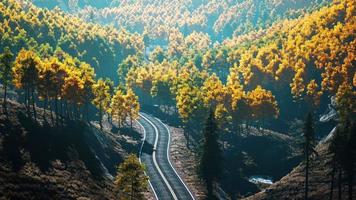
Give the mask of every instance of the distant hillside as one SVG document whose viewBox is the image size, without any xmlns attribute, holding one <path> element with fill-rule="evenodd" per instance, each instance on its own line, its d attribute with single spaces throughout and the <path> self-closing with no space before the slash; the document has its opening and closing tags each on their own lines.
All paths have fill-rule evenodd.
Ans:
<svg viewBox="0 0 356 200">
<path fill-rule="evenodd" d="M 33 2 L 39 6 L 52 8 L 56 5 L 67 11 L 71 12 L 75 14 L 79 11 L 78 16 L 88 20 L 92 20 L 105 24 L 113 24 L 118 27 L 124 27 L 133 32 L 137 31 L 141 33 L 146 30 L 157 37 L 163 36 L 169 33 L 171 28 L 177 28 L 186 34 L 192 33 L 193 31 L 204 32 L 209 34 L 213 40 L 217 39 L 222 40 L 229 37 L 246 33 L 268 27 L 275 22 L 280 20 L 294 18 L 319 8 L 331 2 L 331 0 L 302 0 L 298 1 L 290 0 L 271 1 L 249 0 L 224 0 L 220 1 L 196 0 L 193 1 L 187 0 L 180 1 L 176 0 L 154 0 L 122 1 L 108 0 L 104 1 L 82 0 L 59 0 L 55 1 L 43 0 L 34 0 Z"/>
<path fill-rule="evenodd" d="M 137 152 L 140 143 L 134 141 L 140 136 L 132 138 L 132 135 L 123 137 L 119 135 L 104 134 L 97 130 L 94 125 L 89 126 L 81 122 L 68 121 L 62 126 L 56 128 L 52 126 L 49 120 L 42 120 L 43 112 L 39 113 L 38 123 L 27 118 L 24 106 L 13 102 L 8 103 L 8 112 L 5 113 L 1 106 L 0 111 L 0 199 L 18 199 L 23 200 L 34 199 L 115 199 L 113 188 L 112 175 L 116 175 L 116 168 L 126 154 L 130 152 Z M 49 119 L 51 116 L 45 116 Z"/>
<path fill-rule="evenodd" d="M 75 8 L 82 8 L 86 6 L 92 6 L 98 8 L 102 8 L 110 6 L 114 4 L 118 0 L 99 0 L 101 1 L 95 0 L 32 0 L 32 2 L 38 6 L 47 8 L 52 9 L 57 6 L 64 10 L 67 10 Z"/>
<path fill-rule="evenodd" d="M 117 81 L 117 67 L 119 63 L 129 55 L 132 55 L 143 51 L 144 46 L 142 37 L 136 34 L 131 34 L 124 30 L 120 31 L 114 28 L 101 26 L 96 24 L 88 23 L 72 15 L 67 14 L 59 9 L 49 11 L 49 10 L 39 8 L 26 1 L 8 0 L 0 1 L 0 36 L 0 51 L 7 46 L 11 47 L 12 53 L 16 53 L 22 48 L 33 49 L 40 53 L 43 57 L 53 54 L 54 50 L 61 49 L 72 56 L 90 64 L 94 67 L 96 72 L 100 77 L 105 76 Z"/>
</svg>

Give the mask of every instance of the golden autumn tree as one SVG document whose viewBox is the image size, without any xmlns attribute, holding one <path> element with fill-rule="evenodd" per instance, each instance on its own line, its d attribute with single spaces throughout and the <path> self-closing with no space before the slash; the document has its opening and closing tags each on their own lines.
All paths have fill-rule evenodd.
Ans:
<svg viewBox="0 0 356 200">
<path fill-rule="evenodd" d="M 191 86 L 187 84 L 185 84 L 180 86 L 177 92 L 176 99 L 178 112 L 181 118 L 186 122 L 191 118 L 194 116 L 194 112 L 195 112 L 201 108 L 202 108 L 203 104 L 203 100 L 201 92 L 199 88 Z"/>
<path fill-rule="evenodd" d="M 277 118 L 279 115 L 279 110 L 277 102 L 272 92 L 264 89 L 260 86 L 258 85 L 255 89 L 247 93 L 246 96 L 247 103 L 251 111 L 251 113 L 250 117 L 254 120 L 258 120 L 262 121 L 267 119 L 273 117 Z"/>
<path fill-rule="evenodd" d="M 58 62 L 58 60 L 54 59 L 44 61 L 42 66 L 39 70 L 38 83 L 38 91 L 39 99 L 45 101 L 43 109 L 43 116 L 45 120 L 46 111 L 50 98 L 51 97 L 52 97 L 54 92 L 55 84 L 53 81 L 55 76 L 55 69 L 51 66 L 56 62 Z M 52 117 L 52 121 L 53 123 L 53 119 Z"/>
<path fill-rule="evenodd" d="M 211 108 L 214 112 L 215 113 L 215 117 L 219 122 L 226 121 L 227 113 L 226 104 L 225 104 L 227 96 L 227 91 L 225 86 L 224 85 L 216 75 L 214 72 L 210 77 L 207 78 L 203 84 L 202 90 L 204 94 L 204 103 L 207 108 Z"/>
<path fill-rule="evenodd" d="M 244 109 L 239 107 L 243 107 L 244 103 L 245 92 L 243 88 L 243 86 L 240 81 L 239 74 L 237 67 L 234 67 L 230 69 L 230 73 L 227 79 L 226 87 L 227 91 L 227 105 L 226 106 L 230 114 L 231 114 L 233 126 L 237 126 L 238 128 L 239 120 L 243 118 L 241 115 L 243 115 L 243 113 L 238 111 Z"/>
<path fill-rule="evenodd" d="M 111 95 L 110 94 L 110 86 L 107 81 L 103 80 L 104 79 L 99 79 L 93 86 L 93 91 L 94 97 L 92 101 L 92 102 L 99 110 L 99 121 L 100 129 L 102 130 L 103 127 L 102 122 L 103 112 L 108 110 L 110 106 Z"/>
<path fill-rule="evenodd" d="M 65 79 L 64 81 L 64 85 L 62 87 L 62 95 L 63 99 L 67 101 L 67 113 L 69 118 L 71 117 L 75 119 L 79 119 L 80 117 L 79 109 L 82 104 L 83 106 L 85 94 L 84 89 L 84 82 L 81 78 L 81 75 L 79 71 L 74 68 L 70 68 L 69 70 L 68 68 L 68 75 Z M 71 105 L 72 109 L 69 108 Z"/>
<path fill-rule="evenodd" d="M 92 68 L 89 64 L 85 63 L 81 63 L 79 66 L 79 69 L 81 81 L 83 81 L 83 94 L 82 92 L 83 98 L 83 102 L 85 110 L 86 119 L 89 123 L 89 114 L 88 107 L 93 98 L 93 92 L 92 88 L 95 82 L 95 73 L 94 68 Z"/>
<path fill-rule="evenodd" d="M 178 88 L 176 92 L 176 106 L 180 117 L 183 121 L 185 124 L 184 128 L 187 129 L 183 132 L 188 135 L 186 135 L 187 141 L 187 145 L 189 145 L 189 138 L 190 132 L 193 130 L 188 130 L 186 126 L 193 122 L 196 128 L 199 122 L 202 122 L 201 119 L 205 113 L 201 113 L 204 111 L 204 105 L 202 93 L 199 87 L 188 85 L 190 84 L 183 84 L 178 86 Z M 198 121 L 197 122 L 194 120 L 198 119 Z"/>
<path fill-rule="evenodd" d="M 124 108 L 127 113 L 128 118 L 129 116 L 130 124 L 130 125 L 132 129 L 133 120 L 134 120 L 138 119 L 139 115 L 140 105 L 138 101 L 138 97 L 135 94 L 131 88 L 128 88 L 126 94 L 125 96 L 124 94 Z"/>
<path fill-rule="evenodd" d="M 14 84 L 17 89 L 23 89 L 25 92 L 25 102 L 28 112 L 30 112 L 30 104 L 32 104 L 33 114 L 35 121 L 37 118 L 35 102 L 36 102 L 35 96 L 35 92 L 37 88 L 38 80 L 38 73 L 40 68 L 41 62 L 40 58 L 38 57 L 36 53 L 30 50 L 26 50 L 22 49 L 19 53 L 15 61 L 14 65 L 12 69 L 13 73 L 13 80 Z"/>
<path fill-rule="evenodd" d="M 118 88 L 116 92 L 114 95 L 111 100 L 110 107 L 111 115 L 113 120 L 116 121 L 119 127 L 123 127 L 122 126 L 127 116 L 127 113 L 124 106 L 125 100 L 123 92 L 119 89 Z"/>
</svg>

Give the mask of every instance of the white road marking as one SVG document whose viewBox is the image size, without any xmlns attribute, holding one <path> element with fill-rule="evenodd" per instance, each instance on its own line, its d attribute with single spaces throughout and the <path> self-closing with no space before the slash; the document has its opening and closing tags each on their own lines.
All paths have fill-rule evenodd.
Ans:
<svg viewBox="0 0 356 200">
<path fill-rule="evenodd" d="M 160 175 L 164 181 L 171 193 L 174 199 L 174 200 L 178 200 L 178 199 L 174 191 L 159 167 L 156 158 L 156 151 L 153 151 L 153 158 L 154 164 Z M 158 139 L 158 130 L 156 126 L 147 118 L 141 114 L 138 114 L 143 118 L 149 123 L 152 125 L 155 131 L 156 135 L 154 147 L 154 149 L 157 149 Z"/>
<path fill-rule="evenodd" d="M 146 131 L 144 127 L 142 125 L 138 120 L 136 120 L 138 124 L 142 127 L 144 135 L 142 143 L 139 154 L 139 159 L 140 163 L 142 163 L 141 158 L 141 156 L 143 148 L 146 138 Z M 160 200 L 159 199 L 149 179 L 148 182 L 153 192 L 156 199 L 156 200 Z M 147 176 L 146 172 L 143 173 Z"/>
<path fill-rule="evenodd" d="M 168 138 L 167 154 L 168 160 L 171 167 L 181 182 L 189 193 L 192 199 L 195 200 L 195 199 L 191 192 L 186 185 L 177 172 L 171 163 L 170 158 L 169 148 L 170 146 L 170 131 L 166 124 L 163 123 L 160 119 L 156 118 L 166 129 L 167 130 L 169 139 Z"/>
</svg>

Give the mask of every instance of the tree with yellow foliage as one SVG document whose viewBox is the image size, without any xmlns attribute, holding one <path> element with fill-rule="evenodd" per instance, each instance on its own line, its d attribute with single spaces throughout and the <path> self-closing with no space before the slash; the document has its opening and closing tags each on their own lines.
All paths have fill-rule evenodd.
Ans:
<svg viewBox="0 0 356 200">
<path fill-rule="evenodd" d="M 272 116 L 276 118 L 279 116 L 279 110 L 277 102 L 272 92 L 264 89 L 259 85 L 254 89 L 246 94 L 246 100 L 249 107 L 251 111 L 251 115 L 249 116 L 254 120 L 258 120 L 262 121 L 271 117 Z"/>
<path fill-rule="evenodd" d="M 204 115 L 204 105 L 202 93 L 199 87 L 193 86 L 189 84 L 181 84 L 183 85 L 179 85 L 176 94 L 176 106 L 180 117 L 186 125 L 184 126 L 185 130 L 184 132 L 186 135 L 187 141 L 187 145 L 189 145 L 189 141 L 190 133 L 194 130 L 190 129 L 185 129 L 190 126 L 188 125 L 190 124 L 194 124 L 194 128 L 198 128 L 199 130 L 199 123 L 201 124 L 203 123 L 201 119 Z"/>
<path fill-rule="evenodd" d="M 230 69 L 230 74 L 227 79 L 226 87 L 227 93 L 227 104 L 226 106 L 232 118 L 232 124 L 236 130 L 239 126 L 239 120 L 242 119 L 242 112 L 238 112 L 242 109 L 240 108 L 244 103 L 245 92 L 243 88 L 243 86 L 240 81 L 238 69 L 236 66 Z"/>
<path fill-rule="evenodd" d="M 30 104 L 32 104 L 33 114 L 35 120 L 37 120 L 37 117 L 35 105 L 35 92 L 37 88 L 38 80 L 38 74 L 41 64 L 42 64 L 40 59 L 35 52 L 30 50 L 26 50 L 22 49 L 19 53 L 15 61 L 14 65 L 12 69 L 13 73 L 13 80 L 14 84 L 17 89 L 23 89 L 25 92 L 25 102 L 27 110 L 30 114 Z"/>
<path fill-rule="evenodd" d="M 127 116 L 127 114 L 124 106 L 125 100 L 124 95 L 120 89 L 117 89 L 116 93 L 114 95 L 111 100 L 110 107 L 112 119 L 117 122 L 118 126 L 121 128 Z"/>
<path fill-rule="evenodd" d="M 140 105 L 138 101 L 138 97 L 135 94 L 131 88 L 128 88 L 125 96 L 124 97 L 124 108 L 127 113 L 128 118 L 129 116 L 130 124 L 130 125 L 132 129 L 133 120 L 134 120 L 138 119 L 139 115 Z"/>
<path fill-rule="evenodd" d="M 220 80 L 219 77 L 218 78 L 214 72 L 210 77 L 208 77 L 203 84 L 202 91 L 203 89 L 204 95 L 204 103 L 206 107 L 211 107 L 214 111 L 219 104 L 223 104 L 225 100 L 226 96 L 226 89 L 225 87 Z"/>
<path fill-rule="evenodd" d="M 40 100 L 44 100 L 45 102 L 43 109 L 43 116 L 45 119 L 46 111 L 50 98 L 54 96 L 54 89 L 55 89 L 57 85 L 54 81 L 54 77 L 56 76 L 55 66 L 53 65 L 59 64 L 59 63 L 58 59 L 54 58 L 50 59 L 52 60 L 46 60 L 44 61 L 42 66 L 39 71 L 38 82 L 38 92 L 39 98 Z M 52 124 L 53 122 L 53 115 L 51 115 L 52 117 Z"/>
<path fill-rule="evenodd" d="M 81 63 L 79 67 L 80 77 L 83 82 L 83 94 L 82 92 L 83 97 L 84 98 L 82 98 L 85 109 L 86 120 L 89 122 L 89 114 L 88 107 L 93 98 L 93 92 L 92 88 L 95 82 L 95 74 L 94 70 L 89 64 L 85 63 Z"/>
<path fill-rule="evenodd" d="M 110 101 L 111 97 L 110 92 L 110 85 L 105 80 L 101 79 L 99 79 L 93 86 L 93 91 L 94 97 L 92 101 L 92 102 L 99 110 L 99 122 L 100 128 L 102 131 L 103 127 L 102 122 L 103 112 L 108 110 L 110 106 Z"/>
<path fill-rule="evenodd" d="M 69 118 L 78 119 L 80 118 L 79 108 L 84 102 L 84 86 L 84 82 L 81 78 L 81 75 L 79 71 L 72 68 L 68 70 L 68 75 L 65 79 L 64 81 L 64 85 L 62 87 L 62 97 L 68 102 L 67 105 L 67 114 Z M 72 106 L 72 110 L 71 111 L 69 107 L 70 105 Z"/>
<path fill-rule="evenodd" d="M 203 82 L 202 90 L 204 94 L 204 98 L 203 99 L 205 107 L 208 108 L 212 109 L 219 124 L 222 125 L 221 123 L 224 122 L 226 123 L 228 120 L 228 111 L 226 107 L 227 103 L 227 89 L 224 85 L 216 75 L 214 72 L 213 74 L 206 79 L 204 83 Z"/>
</svg>

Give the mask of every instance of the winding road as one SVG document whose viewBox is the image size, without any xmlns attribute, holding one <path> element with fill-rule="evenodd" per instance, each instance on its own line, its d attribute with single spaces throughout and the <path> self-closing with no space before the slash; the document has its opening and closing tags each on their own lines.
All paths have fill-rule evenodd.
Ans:
<svg viewBox="0 0 356 200">
<path fill-rule="evenodd" d="M 167 126 L 158 119 L 144 113 L 140 113 L 140 118 L 138 122 L 142 127 L 144 133 L 144 137 L 140 153 L 140 161 L 146 165 L 146 172 L 149 178 L 149 183 L 157 200 L 195 200 L 194 196 L 171 164 L 169 152 L 170 142 L 170 132 Z"/>
</svg>

